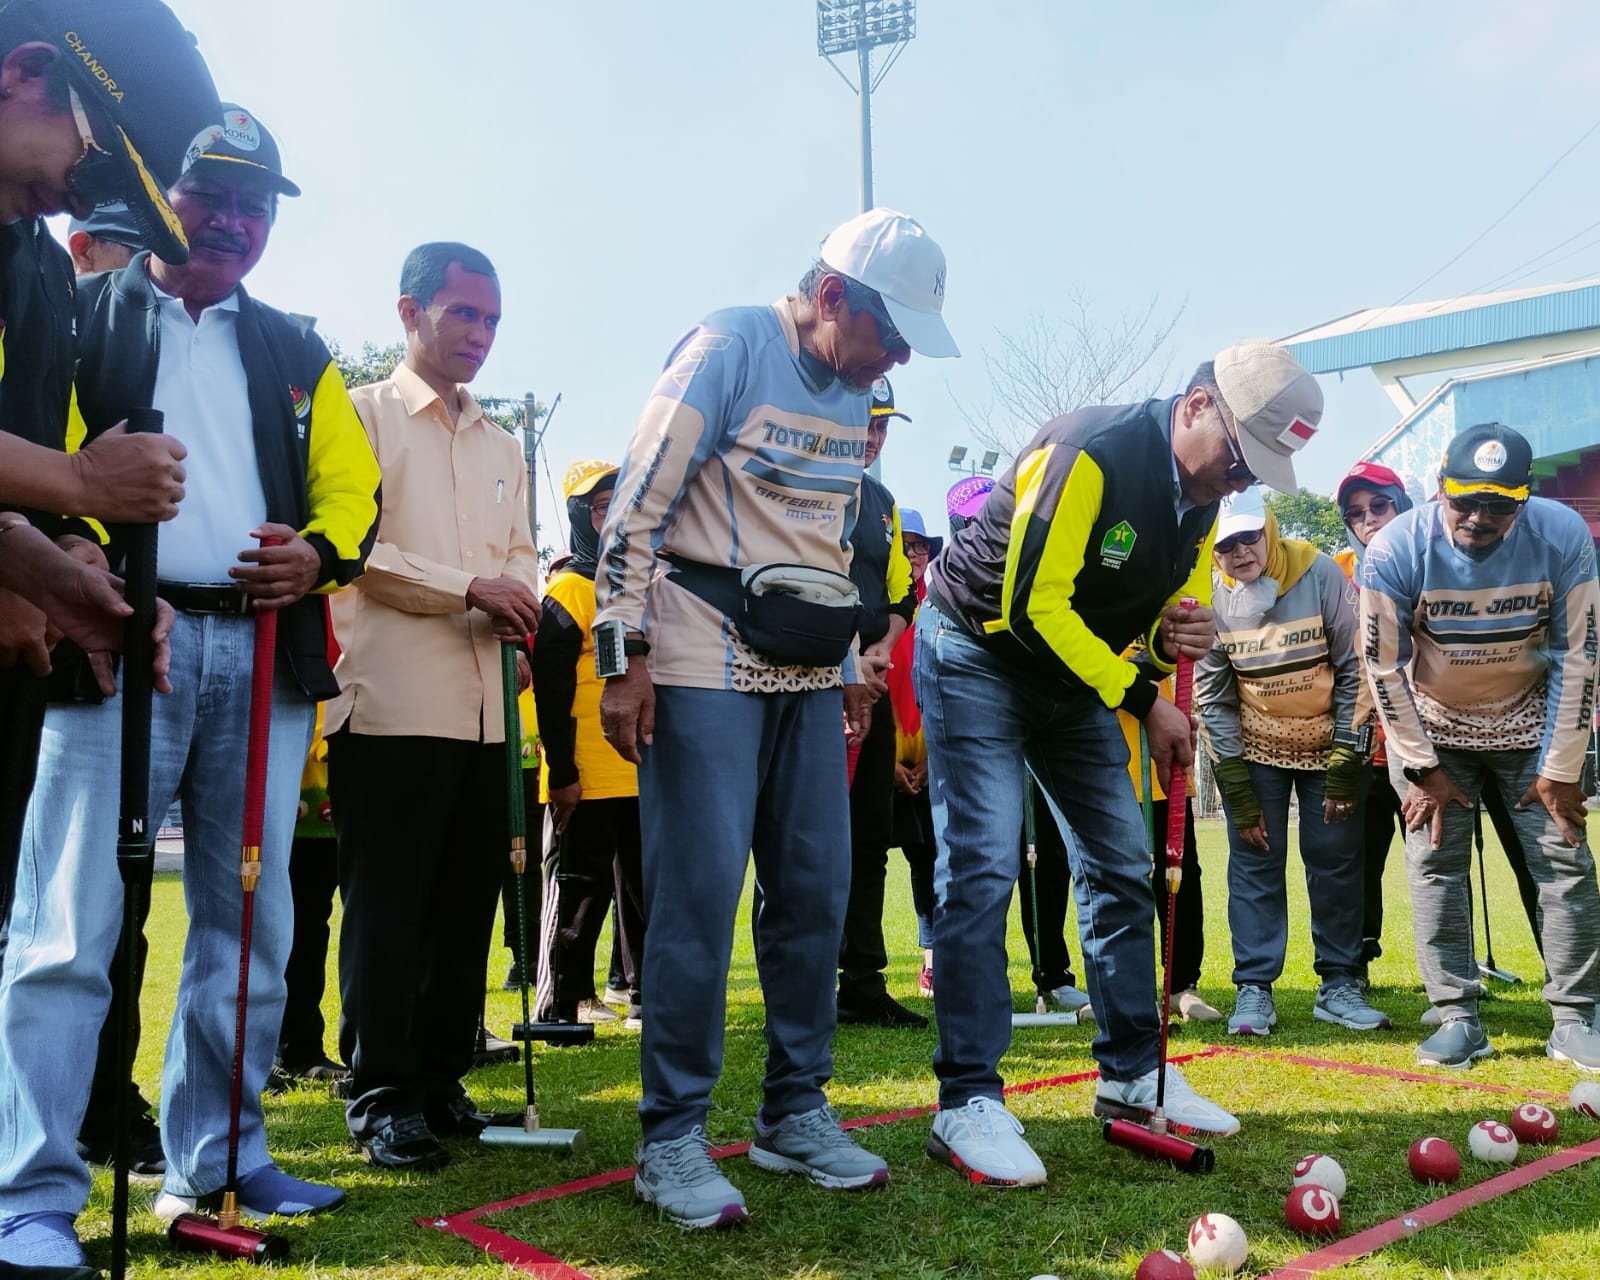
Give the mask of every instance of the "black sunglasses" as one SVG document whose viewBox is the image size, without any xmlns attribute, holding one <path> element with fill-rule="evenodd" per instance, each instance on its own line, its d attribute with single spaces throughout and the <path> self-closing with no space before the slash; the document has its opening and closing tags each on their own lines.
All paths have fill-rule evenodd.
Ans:
<svg viewBox="0 0 1600 1280">
<path fill-rule="evenodd" d="M 1254 529 L 1241 532 L 1219 541 L 1214 544 L 1214 551 L 1220 554 L 1227 554 L 1240 545 L 1251 546 L 1259 542 L 1264 535 L 1264 529 Z"/>
<path fill-rule="evenodd" d="M 1224 473 L 1224 480 L 1231 484 L 1243 481 L 1252 486 L 1261 482 L 1249 468 L 1234 441 L 1234 433 L 1236 426 L 1230 427 L 1228 416 L 1223 410 L 1220 398 L 1213 397 L 1212 402 L 1223 425 L 1223 433 L 1232 461 Z"/>
<path fill-rule="evenodd" d="M 888 355 L 895 356 L 910 352 L 911 347 L 898 330 L 877 293 L 853 280 L 844 277 L 846 303 L 851 310 L 864 312 L 872 318 L 877 329 L 880 344 Z"/>
<path fill-rule="evenodd" d="M 1505 518 L 1514 514 L 1522 505 L 1522 500 L 1503 496 L 1449 495 L 1448 500 L 1452 508 L 1458 513 L 1468 516 L 1481 512 L 1486 515 L 1495 518 Z"/>
<path fill-rule="evenodd" d="M 1364 509 L 1351 507 L 1344 512 L 1343 519 L 1347 525 L 1354 525 L 1365 519 L 1369 514 L 1378 517 L 1385 516 L 1395 505 L 1388 497 L 1380 495 L 1371 495 L 1368 506 Z"/>
</svg>

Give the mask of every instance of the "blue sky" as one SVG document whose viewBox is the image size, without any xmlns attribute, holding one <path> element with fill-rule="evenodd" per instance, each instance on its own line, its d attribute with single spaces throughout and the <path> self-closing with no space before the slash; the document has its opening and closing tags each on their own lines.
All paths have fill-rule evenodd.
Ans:
<svg viewBox="0 0 1600 1280">
<path fill-rule="evenodd" d="M 1578 2 L 1116 3 L 920 0 L 917 35 L 875 96 L 876 200 L 917 216 L 948 253 L 947 318 L 965 358 L 911 363 L 894 381 L 914 425 L 896 424 L 883 472 L 903 504 L 941 515 L 950 446 L 976 443 L 954 404 L 987 399 L 986 351 L 1079 288 L 1111 319 L 1158 296 L 1163 314 L 1187 304 L 1171 343 L 1173 390 L 1193 365 L 1237 337 L 1286 334 L 1404 295 L 1482 231 L 1595 120 L 1592 71 L 1600 62 L 1600 6 Z M 397 340 L 396 280 L 405 251 L 427 238 L 465 239 L 495 259 L 504 288 L 504 324 L 477 391 L 563 400 L 546 444 L 557 475 L 573 458 L 619 455 L 666 351 L 685 327 L 716 306 L 765 302 L 792 288 L 827 230 L 857 210 L 856 100 L 815 51 L 815 6 L 807 0 L 588 0 L 274 0 L 270 7 L 169 0 L 198 36 L 223 94 L 253 110 L 275 133 L 305 197 L 286 203 L 251 290 L 273 304 L 318 316 L 321 331 L 349 347 Z M 1495 233 L 1415 296 L 1450 297 L 1488 282 L 1600 218 L 1600 134 L 1581 147 Z M 1397 417 L 1369 373 L 1323 380 L 1329 406 L 1319 438 L 1301 455 L 1301 483 L 1323 493 Z M 1524 284 L 1600 275 L 1600 246 L 1590 234 Z M 542 542 L 559 541 L 541 479 Z"/>
</svg>

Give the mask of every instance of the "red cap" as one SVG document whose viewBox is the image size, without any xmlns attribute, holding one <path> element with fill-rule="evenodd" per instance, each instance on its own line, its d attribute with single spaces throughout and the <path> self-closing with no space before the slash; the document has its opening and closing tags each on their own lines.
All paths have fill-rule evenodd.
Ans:
<svg viewBox="0 0 1600 1280">
<path fill-rule="evenodd" d="M 1346 491 L 1353 487 L 1383 488 L 1392 487 L 1404 495 L 1405 487 L 1399 475 L 1392 469 L 1380 463 L 1365 460 L 1355 464 L 1340 483 L 1336 495 L 1337 504 L 1343 509 Z"/>
</svg>

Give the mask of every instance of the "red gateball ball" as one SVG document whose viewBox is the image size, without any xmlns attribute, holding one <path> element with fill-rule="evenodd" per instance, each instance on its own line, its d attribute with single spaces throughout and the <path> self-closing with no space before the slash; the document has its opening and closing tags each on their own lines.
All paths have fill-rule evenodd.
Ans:
<svg viewBox="0 0 1600 1280">
<path fill-rule="evenodd" d="M 1285 1217 L 1289 1226 L 1298 1233 L 1308 1236 L 1331 1236 L 1337 1234 L 1342 1224 L 1342 1213 L 1338 1199 L 1326 1188 L 1313 1184 L 1303 1184 L 1292 1189 L 1285 1201 Z"/>
<path fill-rule="evenodd" d="M 1418 1182 L 1448 1184 L 1453 1183 L 1459 1178 L 1461 1171 L 1461 1159 L 1459 1154 L 1447 1140 L 1436 1136 L 1430 1136 L 1419 1140 L 1409 1148 L 1408 1163 L 1413 1176 Z"/>
<path fill-rule="evenodd" d="M 1559 1135 L 1559 1120 L 1551 1108 L 1539 1103 L 1528 1101 L 1515 1109 L 1510 1120 L 1510 1128 L 1520 1142 L 1537 1145 L 1553 1143 Z"/>
<path fill-rule="evenodd" d="M 1135 1280 L 1197 1280 L 1197 1273 L 1188 1259 L 1170 1250 L 1157 1250 L 1146 1255 L 1141 1261 L 1135 1273 Z"/>
</svg>

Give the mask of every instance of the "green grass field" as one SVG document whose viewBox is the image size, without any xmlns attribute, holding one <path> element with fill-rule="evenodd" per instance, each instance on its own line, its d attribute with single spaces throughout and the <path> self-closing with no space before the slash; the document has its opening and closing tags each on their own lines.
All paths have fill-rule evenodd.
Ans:
<svg viewBox="0 0 1600 1280">
<path fill-rule="evenodd" d="M 1221 1054 L 1188 1067 L 1191 1082 L 1242 1115 L 1243 1133 L 1219 1144 L 1212 1176 L 1188 1176 L 1105 1145 L 1090 1114 L 1092 1083 L 1038 1090 L 1011 1101 L 1051 1174 L 1046 1188 L 1022 1192 L 972 1188 L 922 1154 L 929 1121 L 920 1117 L 862 1131 L 865 1144 L 889 1159 L 892 1181 L 886 1192 L 830 1194 L 730 1159 L 728 1171 L 750 1202 L 751 1223 L 731 1233 L 681 1233 L 633 1202 L 630 1183 L 494 1214 L 483 1224 L 534 1244 L 598 1280 L 782 1277 L 790 1280 L 1075 1277 L 1131 1277 L 1141 1255 L 1160 1246 L 1182 1251 L 1187 1223 L 1200 1212 L 1226 1212 L 1243 1223 L 1252 1244 L 1245 1274 L 1262 1274 L 1310 1249 L 1282 1223 L 1282 1205 L 1295 1159 L 1315 1149 L 1335 1155 L 1348 1171 L 1344 1234 L 1387 1220 L 1444 1194 L 1412 1182 L 1404 1158 L 1412 1140 L 1436 1132 L 1463 1151 L 1471 1122 L 1508 1113 L 1516 1098 Z M 302 1278 L 520 1275 L 456 1237 L 416 1227 L 412 1219 L 454 1213 L 631 1163 L 637 1135 L 637 1036 L 616 1026 L 583 1050 L 534 1049 L 544 1123 L 585 1129 L 590 1146 L 582 1157 L 456 1143 L 448 1169 L 418 1176 L 381 1175 L 362 1162 L 346 1136 L 340 1103 L 310 1087 L 267 1102 L 271 1147 L 286 1171 L 346 1187 L 349 1205 L 326 1218 L 276 1224 L 293 1253 L 277 1272 Z M 1585 1163 L 1406 1239 L 1330 1276 L 1496 1278 L 1593 1277 L 1600 1269 L 1600 1175 Z M 1315 1022 L 1304 887 L 1291 860 L 1291 955 L 1278 991 L 1278 1033 L 1242 1046 L 1410 1070 L 1425 1000 L 1416 979 L 1401 855 L 1396 848 L 1389 866 L 1385 955 L 1373 965 L 1374 1000 L 1392 1016 L 1396 1029 L 1363 1037 Z M 1483 1016 L 1499 1052 L 1465 1078 L 1564 1095 L 1576 1075 L 1542 1056 L 1548 1014 L 1537 993 L 1542 969 L 1502 855 L 1489 851 L 1495 959 L 1527 981 L 1497 989 Z M 932 1104 L 934 1033 L 843 1028 L 836 1037 L 832 1101 L 846 1118 Z M 736 930 L 724 1077 L 714 1096 L 709 1129 L 715 1144 L 749 1139 L 764 1051 L 762 1013 L 745 914 Z M 156 886 L 139 1080 L 153 1091 L 171 1008 L 184 926 L 181 884 L 162 876 Z M 1018 1031 L 1002 1069 L 1009 1083 L 1092 1070 L 1089 1027 Z M 1202 990 L 1219 1008 L 1230 1008 L 1223 831 L 1204 822 L 1200 838 L 1207 887 L 1208 951 Z M 244 1265 L 171 1252 L 146 1209 L 157 1188 L 136 1183 L 131 1247 L 136 1274 L 202 1277 L 240 1272 Z M 913 1006 L 918 958 L 904 863 L 892 854 L 887 919 L 891 990 Z M 506 1111 L 521 1105 L 521 1066 L 476 1071 L 467 1084 L 481 1106 Z M 90 1207 L 78 1223 L 93 1262 L 108 1262 L 110 1173 L 99 1170 Z M 489 1025 L 503 1033 L 520 1015 L 516 996 L 498 991 L 506 955 L 491 956 Z M 1031 1004 L 1026 957 L 1014 906 L 1009 951 L 1018 1008 Z M 1219 1023 L 1176 1030 L 1174 1054 L 1228 1040 Z M 1600 1137 L 1600 1126 L 1559 1108 L 1564 1146 Z M 1466 1158 L 1462 1187 L 1493 1171 Z M 337 992 L 330 973 L 328 1009 L 331 1049 Z"/>
</svg>

